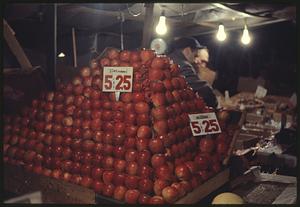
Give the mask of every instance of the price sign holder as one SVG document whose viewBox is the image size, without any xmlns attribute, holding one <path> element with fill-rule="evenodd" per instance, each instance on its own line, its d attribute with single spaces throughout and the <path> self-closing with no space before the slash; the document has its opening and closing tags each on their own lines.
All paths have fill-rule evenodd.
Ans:
<svg viewBox="0 0 300 207">
<path fill-rule="evenodd" d="M 120 94 L 122 92 L 132 92 L 133 74 L 133 67 L 104 67 L 103 70 L 103 80 L 102 91 L 105 92 L 115 92 L 115 96 L 117 101 L 119 100 Z"/>
<path fill-rule="evenodd" d="M 209 113 L 193 114 L 189 114 L 190 124 L 191 129 L 193 134 L 193 136 L 199 136 L 204 135 L 221 133 L 221 129 L 219 124 L 215 113 L 213 112 Z"/>
</svg>

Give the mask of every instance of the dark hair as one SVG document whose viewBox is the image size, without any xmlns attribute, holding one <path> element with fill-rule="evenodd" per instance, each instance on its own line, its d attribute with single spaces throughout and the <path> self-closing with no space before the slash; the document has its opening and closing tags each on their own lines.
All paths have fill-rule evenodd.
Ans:
<svg viewBox="0 0 300 207">
<path fill-rule="evenodd" d="M 197 39 L 190 37 L 184 37 L 173 41 L 170 45 L 170 52 L 173 52 L 174 50 L 183 49 L 189 47 L 193 50 L 198 49 L 202 49 L 207 47 L 202 45 L 201 45 Z"/>
</svg>

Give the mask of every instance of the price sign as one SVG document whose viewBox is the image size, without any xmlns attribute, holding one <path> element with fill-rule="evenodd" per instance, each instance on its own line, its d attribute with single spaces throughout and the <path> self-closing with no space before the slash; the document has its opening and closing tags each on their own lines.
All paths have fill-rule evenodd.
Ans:
<svg viewBox="0 0 300 207">
<path fill-rule="evenodd" d="M 132 92 L 133 72 L 133 68 L 131 67 L 104 67 L 103 70 L 103 83 L 102 90 L 105 92 Z"/>
<path fill-rule="evenodd" d="M 210 113 L 194 114 L 189 114 L 190 123 L 191 131 L 192 129 L 193 136 L 197 136 L 211 134 L 221 133 L 221 129 L 215 114 L 214 112 Z"/>
<path fill-rule="evenodd" d="M 265 88 L 261 86 L 257 86 L 257 88 L 254 96 L 258 98 L 261 98 L 265 97 L 267 93 L 267 89 L 265 89 Z"/>
</svg>

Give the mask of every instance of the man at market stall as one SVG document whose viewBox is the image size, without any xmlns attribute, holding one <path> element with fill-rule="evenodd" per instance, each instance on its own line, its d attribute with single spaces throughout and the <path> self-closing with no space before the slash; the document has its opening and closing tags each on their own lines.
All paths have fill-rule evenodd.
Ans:
<svg viewBox="0 0 300 207">
<path fill-rule="evenodd" d="M 218 104 L 217 100 L 212 88 L 206 81 L 199 78 L 197 71 L 193 65 L 199 49 L 203 49 L 207 47 L 202 45 L 194 38 L 185 37 L 176 40 L 172 42 L 170 50 L 169 56 L 175 63 L 179 64 L 180 68 L 180 72 L 185 78 L 187 82 L 192 88 L 196 92 L 202 97 L 208 106 L 216 108 Z"/>
<path fill-rule="evenodd" d="M 195 58 L 195 67 L 197 71 L 199 79 L 207 81 L 210 86 L 212 86 L 215 80 L 216 76 L 216 72 L 215 72 L 207 67 L 207 65 L 209 61 L 209 52 L 207 48 L 202 48 L 204 49 L 199 49 Z"/>
</svg>

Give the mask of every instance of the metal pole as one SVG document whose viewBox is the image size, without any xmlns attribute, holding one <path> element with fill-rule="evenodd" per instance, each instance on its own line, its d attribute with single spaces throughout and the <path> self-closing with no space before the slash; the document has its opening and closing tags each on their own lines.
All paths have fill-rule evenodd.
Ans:
<svg viewBox="0 0 300 207">
<path fill-rule="evenodd" d="M 72 36 L 73 50 L 74 65 L 75 69 L 77 66 L 77 53 L 76 42 L 75 29 L 76 28 L 72 27 Z"/>
<path fill-rule="evenodd" d="M 146 3 L 145 5 L 146 9 L 146 13 L 145 16 L 143 32 L 142 47 L 145 48 L 149 47 L 150 42 L 153 32 L 153 22 L 154 4 L 152 3 Z"/>
</svg>

